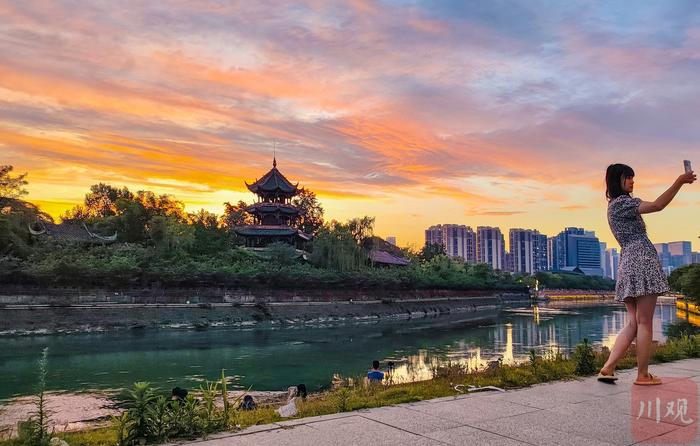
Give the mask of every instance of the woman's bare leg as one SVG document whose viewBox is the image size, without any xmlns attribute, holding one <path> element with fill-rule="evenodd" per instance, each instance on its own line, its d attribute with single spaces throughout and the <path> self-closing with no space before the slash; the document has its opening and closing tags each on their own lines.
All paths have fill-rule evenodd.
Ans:
<svg viewBox="0 0 700 446">
<path fill-rule="evenodd" d="M 641 296 L 636 298 L 637 302 L 637 340 L 636 344 L 638 371 L 638 379 L 648 379 L 648 368 L 650 357 L 653 334 L 653 317 L 657 300 L 657 295 Z"/>
<path fill-rule="evenodd" d="M 604 375 L 612 375 L 614 372 L 616 364 L 625 353 L 629 347 L 631 343 L 635 338 L 637 334 L 637 309 L 635 301 L 631 299 L 624 301 L 627 311 L 629 321 L 616 337 L 614 345 L 606 362 L 600 371 Z"/>
</svg>

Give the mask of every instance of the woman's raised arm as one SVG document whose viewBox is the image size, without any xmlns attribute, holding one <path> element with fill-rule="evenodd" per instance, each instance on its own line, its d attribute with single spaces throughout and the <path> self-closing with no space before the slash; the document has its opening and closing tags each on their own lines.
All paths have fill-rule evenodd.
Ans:
<svg viewBox="0 0 700 446">
<path fill-rule="evenodd" d="M 692 184 L 697 178 L 693 171 L 690 171 L 679 176 L 672 186 L 670 187 L 653 202 L 648 202 L 642 201 L 639 206 L 639 210 L 640 214 L 658 212 L 664 209 L 673 199 L 684 184 Z"/>
</svg>

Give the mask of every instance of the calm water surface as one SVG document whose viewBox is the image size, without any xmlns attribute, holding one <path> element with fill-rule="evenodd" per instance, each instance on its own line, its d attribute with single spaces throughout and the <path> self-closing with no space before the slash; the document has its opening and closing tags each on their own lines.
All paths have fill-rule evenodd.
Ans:
<svg viewBox="0 0 700 446">
<path fill-rule="evenodd" d="M 477 367 L 499 358 L 508 363 L 526 360 L 531 347 L 541 354 L 558 352 L 569 353 L 583 337 L 598 345 L 612 346 L 617 334 L 627 321 L 625 309 L 617 304 L 559 305 L 542 303 L 535 309 L 526 304 L 492 312 L 493 318 L 478 322 L 461 322 L 450 317 L 388 322 L 358 323 L 319 327 L 233 329 L 227 328 L 194 331 L 173 329 L 118 331 L 97 334 L 14 337 L 0 337 L 0 399 L 30 394 L 35 381 L 37 359 L 45 346 L 49 347 L 49 389 L 56 390 L 110 389 L 126 387 L 136 381 L 150 381 L 166 390 L 176 386 L 191 388 L 200 386 L 201 381 L 218 379 L 223 368 L 236 387 L 257 390 L 278 390 L 303 382 L 312 391 L 328 386 L 334 374 L 356 376 L 364 374 L 373 359 L 380 359 L 384 369 L 388 360 L 396 362 L 395 380 L 414 380 L 431 378 L 430 367 L 450 361 Z M 654 339 L 664 342 L 663 327 L 677 320 L 675 304 L 657 305 L 654 321 Z"/>
</svg>

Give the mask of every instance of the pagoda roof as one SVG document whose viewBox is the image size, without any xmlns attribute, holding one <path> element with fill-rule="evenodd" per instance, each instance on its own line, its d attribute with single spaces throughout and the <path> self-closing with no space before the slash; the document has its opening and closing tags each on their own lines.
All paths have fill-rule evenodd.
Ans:
<svg viewBox="0 0 700 446">
<path fill-rule="evenodd" d="M 296 235 L 305 240 L 310 240 L 311 236 L 295 228 L 284 225 L 249 225 L 247 226 L 240 226 L 235 228 L 235 232 L 240 235 L 245 236 L 285 236 Z"/>
<path fill-rule="evenodd" d="M 69 241 L 89 241 L 112 242 L 117 241 L 117 233 L 108 236 L 100 235 L 89 230 L 85 223 L 63 222 L 59 224 L 37 221 L 38 230 L 29 226 L 30 233 L 34 236 L 48 236 L 57 239 Z"/>
<path fill-rule="evenodd" d="M 299 209 L 292 205 L 284 203 L 263 202 L 259 203 L 256 203 L 245 208 L 246 211 L 250 213 L 254 213 L 258 212 L 267 213 L 277 212 L 278 211 L 285 214 L 294 215 L 299 214 Z"/>
<path fill-rule="evenodd" d="M 298 184 L 292 184 L 277 168 L 276 159 L 273 159 L 273 166 L 271 170 L 266 173 L 263 177 L 257 180 L 252 184 L 245 183 L 248 189 L 252 192 L 258 194 L 263 194 L 277 192 L 289 195 L 295 195 L 298 191 Z"/>
</svg>

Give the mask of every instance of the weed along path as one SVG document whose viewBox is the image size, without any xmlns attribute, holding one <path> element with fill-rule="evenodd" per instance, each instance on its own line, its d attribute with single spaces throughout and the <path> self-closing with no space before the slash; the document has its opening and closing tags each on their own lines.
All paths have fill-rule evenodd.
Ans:
<svg viewBox="0 0 700 446">
<path fill-rule="evenodd" d="M 595 377 L 541 384 L 517 390 L 482 392 L 397 405 L 273 423 L 254 426 L 237 433 L 222 433 L 189 444 L 201 446 L 328 445 L 361 444 L 404 445 L 565 445 L 629 445 L 641 442 L 645 444 L 700 444 L 697 433 L 698 389 L 700 382 L 700 359 L 688 359 L 669 363 L 657 364 L 650 367 L 666 382 L 660 386 L 633 386 L 636 368 L 616 372 L 620 378 L 615 385 L 598 382 Z M 637 407 L 648 397 L 660 397 L 663 411 L 657 419 L 657 413 L 645 406 L 640 417 Z M 669 402 L 689 401 L 691 405 L 683 416 L 666 414 Z"/>
</svg>

